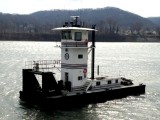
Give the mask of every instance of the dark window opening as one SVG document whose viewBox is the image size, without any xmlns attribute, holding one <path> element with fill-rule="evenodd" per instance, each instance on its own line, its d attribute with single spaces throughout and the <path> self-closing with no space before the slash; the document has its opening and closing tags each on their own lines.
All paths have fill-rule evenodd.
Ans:
<svg viewBox="0 0 160 120">
<path fill-rule="evenodd" d="M 72 39 L 71 35 L 71 31 L 62 31 L 62 39 Z"/>
<path fill-rule="evenodd" d="M 78 80 L 82 80 L 82 76 L 78 76 Z"/>
<path fill-rule="evenodd" d="M 75 41 L 81 41 L 82 37 L 82 33 L 80 32 L 75 32 Z"/>
<path fill-rule="evenodd" d="M 110 81 L 109 79 L 108 84 L 111 84 L 111 80 Z"/>
<path fill-rule="evenodd" d="M 78 59 L 83 59 L 83 55 L 81 54 L 79 54 L 78 57 Z"/>
<path fill-rule="evenodd" d="M 65 72 L 65 82 L 68 82 L 69 78 L 69 76 L 67 72 Z"/>
<path fill-rule="evenodd" d="M 118 80 L 115 80 L 115 83 L 118 83 Z"/>
<path fill-rule="evenodd" d="M 100 82 L 96 82 L 96 86 L 100 86 Z"/>
</svg>

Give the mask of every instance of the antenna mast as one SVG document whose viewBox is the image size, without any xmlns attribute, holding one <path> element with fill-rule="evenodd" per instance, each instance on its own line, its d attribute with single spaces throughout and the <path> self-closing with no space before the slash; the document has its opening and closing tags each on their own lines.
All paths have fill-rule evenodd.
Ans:
<svg viewBox="0 0 160 120">
<path fill-rule="evenodd" d="M 72 18 L 74 23 L 73 23 L 75 27 L 76 27 L 80 26 L 78 24 L 78 18 L 81 16 L 71 16 L 71 18 Z"/>
<path fill-rule="evenodd" d="M 91 65 L 91 79 L 94 79 L 94 72 L 95 58 L 95 31 L 92 31 L 92 52 Z M 97 25 L 92 25 L 92 29 L 95 29 L 95 26 Z"/>
</svg>

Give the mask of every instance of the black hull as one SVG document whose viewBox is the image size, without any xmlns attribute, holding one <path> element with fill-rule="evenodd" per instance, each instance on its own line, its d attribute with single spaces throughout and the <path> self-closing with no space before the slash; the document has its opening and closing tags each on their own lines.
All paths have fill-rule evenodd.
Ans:
<svg viewBox="0 0 160 120">
<path fill-rule="evenodd" d="M 41 94 L 25 94 L 25 92 L 21 91 L 20 94 L 20 98 L 21 100 L 26 102 L 27 103 L 35 105 L 38 105 L 42 107 L 52 108 L 67 107 L 76 107 L 76 106 L 89 104 L 96 103 L 104 102 L 110 100 L 122 98 L 133 95 L 135 96 L 136 95 L 144 94 L 145 92 L 145 85 L 140 85 L 134 86 L 136 85 L 132 85 L 130 86 L 125 86 L 122 88 L 107 89 L 104 91 L 93 91 L 85 93 L 67 96 L 56 96 L 58 97 L 52 96 L 48 97 L 44 96 Z"/>
</svg>

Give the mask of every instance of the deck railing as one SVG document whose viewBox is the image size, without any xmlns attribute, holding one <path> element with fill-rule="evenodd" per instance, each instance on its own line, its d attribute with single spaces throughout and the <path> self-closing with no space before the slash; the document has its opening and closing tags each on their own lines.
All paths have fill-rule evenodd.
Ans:
<svg viewBox="0 0 160 120">
<path fill-rule="evenodd" d="M 56 69 L 60 69 L 61 64 L 61 60 L 39 60 L 35 61 L 26 61 L 25 64 L 25 69 L 33 69 L 35 71 L 49 72 L 53 72 L 53 69 L 58 68 Z"/>
<path fill-rule="evenodd" d="M 63 41 L 61 45 L 63 46 L 61 47 L 88 47 L 88 42 L 86 41 L 72 41 L 74 42 L 68 41 Z"/>
</svg>

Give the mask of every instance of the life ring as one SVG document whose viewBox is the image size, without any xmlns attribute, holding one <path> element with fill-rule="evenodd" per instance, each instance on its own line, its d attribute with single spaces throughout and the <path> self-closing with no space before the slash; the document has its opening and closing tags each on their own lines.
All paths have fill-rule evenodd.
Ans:
<svg viewBox="0 0 160 120">
<path fill-rule="evenodd" d="M 87 73 L 87 69 L 85 67 L 83 70 L 83 73 Z"/>
</svg>

